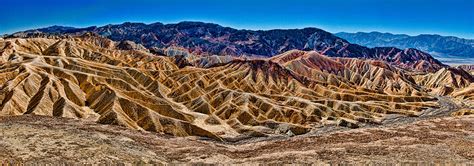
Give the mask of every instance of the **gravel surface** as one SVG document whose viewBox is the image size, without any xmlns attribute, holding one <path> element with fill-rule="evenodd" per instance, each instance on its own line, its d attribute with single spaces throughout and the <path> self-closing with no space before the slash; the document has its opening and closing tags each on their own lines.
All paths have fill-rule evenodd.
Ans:
<svg viewBox="0 0 474 166">
<path fill-rule="evenodd" d="M 92 164 L 107 163 L 111 164 L 126 163 L 138 164 L 143 163 L 222 163 L 226 164 L 273 163 L 316 163 L 417 163 L 474 164 L 474 116 L 450 117 L 437 117 L 404 124 L 382 127 L 370 127 L 348 130 L 332 131 L 311 136 L 310 135 L 273 139 L 268 139 L 264 141 L 250 141 L 234 143 L 217 142 L 196 137 L 179 138 L 147 132 L 137 131 L 115 126 L 95 124 L 91 122 L 62 118 L 27 115 L 29 116 L 0 117 L 0 157 L 4 162 L 34 164 L 43 163 L 47 164 L 68 163 L 88 163 Z"/>
</svg>

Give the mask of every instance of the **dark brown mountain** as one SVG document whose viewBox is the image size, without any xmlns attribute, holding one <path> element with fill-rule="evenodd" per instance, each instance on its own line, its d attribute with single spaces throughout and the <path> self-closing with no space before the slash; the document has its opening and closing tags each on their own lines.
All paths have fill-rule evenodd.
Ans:
<svg viewBox="0 0 474 166">
<path fill-rule="evenodd" d="M 54 35 L 75 35 L 87 32 L 93 32 L 99 34 L 115 41 L 133 41 L 142 45 L 148 48 L 156 47 L 161 48 L 176 46 L 185 48 L 191 53 L 197 55 L 222 55 L 245 56 L 259 56 L 270 57 L 294 49 L 309 51 L 313 50 L 330 57 L 347 57 L 382 60 L 406 69 L 414 69 L 424 71 L 435 71 L 445 66 L 430 55 L 421 51 L 414 49 L 407 49 L 403 50 L 391 47 L 385 47 L 369 48 L 351 43 L 332 34 L 323 30 L 315 28 L 293 29 L 288 29 L 284 30 L 280 29 L 263 31 L 243 30 L 239 30 L 210 23 L 194 22 L 182 22 L 175 24 L 166 24 L 158 23 L 148 24 L 127 22 L 119 25 L 108 25 L 100 27 L 77 28 L 56 26 L 39 29 L 20 32 L 13 34 L 7 37 L 32 37 Z"/>
</svg>

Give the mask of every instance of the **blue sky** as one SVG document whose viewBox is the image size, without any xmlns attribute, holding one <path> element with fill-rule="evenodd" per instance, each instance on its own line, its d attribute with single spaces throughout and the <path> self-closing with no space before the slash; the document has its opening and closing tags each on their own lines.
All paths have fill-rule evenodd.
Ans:
<svg viewBox="0 0 474 166">
<path fill-rule="evenodd" d="M 80 27 L 121 23 L 126 21 L 151 23 L 155 22 L 172 23 L 183 21 L 198 21 L 211 22 L 240 29 L 262 29 L 316 27 L 332 32 L 341 32 L 376 31 L 396 33 L 402 33 L 414 35 L 421 34 L 434 34 L 449 35 L 474 39 L 474 0 L 128 0 L 40 0 L 1 0 L 0 34 L 16 32 L 17 31 L 54 25 L 62 25 Z"/>
</svg>

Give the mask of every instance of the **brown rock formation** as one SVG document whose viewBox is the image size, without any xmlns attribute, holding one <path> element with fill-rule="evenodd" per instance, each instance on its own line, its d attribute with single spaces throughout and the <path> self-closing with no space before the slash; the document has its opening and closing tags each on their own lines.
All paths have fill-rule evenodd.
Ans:
<svg viewBox="0 0 474 166">
<path fill-rule="evenodd" d="M 116 49 L 122 44 L 89 33 L 79 37 L 58 39 L 33 38 L 27 39 L 8 39 L 0 43 L 3 48 L 0 52 L 0 115 L 15 115 L 32 114 L 75 118 L 95 121 L 99 123 L 119 125 L 134 129 L 151 131 L 179 136 L 202 136 L 217 139 L 245 136 L 262 136 L 279 134 L 296 135 L 308 132 L 315 126 L 331 124 L 354 128 L 368 124 L 377 124 L 388 114 L 398 114 L 408 116 L 418 116 L 424 109 L 437 107 L 436 99 L 424 91 L 413 78 L 388 64 L 380 61 L 345 58 L 329 58 L 314 52 L 291 51 L 280 56 L 262 60 L 228 59 L 220 57 L 197 57 L 182 55 L 175 57 L 158 56 L 142 49 L 136 49 L 130 42 L 125 49 Z"/>
</svg>

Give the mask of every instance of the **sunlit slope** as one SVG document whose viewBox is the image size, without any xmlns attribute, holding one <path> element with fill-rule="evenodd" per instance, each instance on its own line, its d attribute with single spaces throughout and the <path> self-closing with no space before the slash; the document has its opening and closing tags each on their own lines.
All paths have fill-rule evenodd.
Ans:
<svg viewBox="0 0 474 166">
<path fill-rule="evenodd" d="M 417 116 L 425 109 L 437 107 L 436 99 L 426 89 L 428 84 L 421 85 L 412 77 L 383 62 L 344 58 L 329 58 L 314 52 L 292 51 L 270 59 L 224 59 L 217 57 L 207 59 L 199 58 L 195 61 L 191 60 L 188 65 L 180 65 L 175 56 L 158 56 L 139 46 L 128 42 L 117 43 L 91 34 L 87 34 L 79 37 L 67 37 L 59 39 L 33 38 L 27 39 L 13 38 L 0 41 L 1 50 L 0 77 L 0 115 L 17 115 L 30 114 L 67 117 L 95 121 L 99 123 L 120 125 L 130 128 L 170 134 L 177 136 L 202 136 L 218 139 L 245 136 L 262 136 L 280 134 L 301 134 L 306 133 L 316 126 L 333 124 L 353 128 L 363 125 L 380 123 L 387 114 L 398 114 L 408 116 Z M 463 94 L 460 89 L 456 94 Z"/>
</svg>

